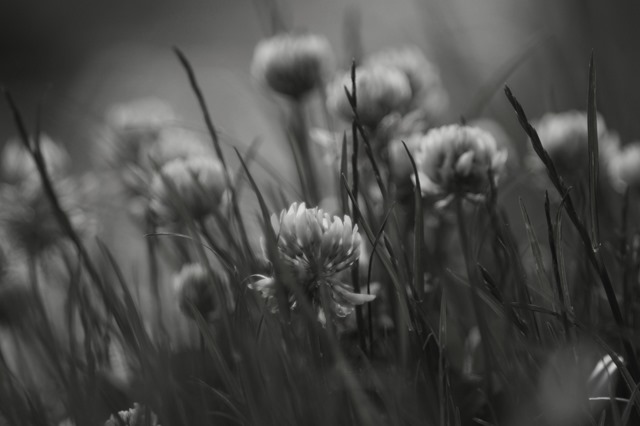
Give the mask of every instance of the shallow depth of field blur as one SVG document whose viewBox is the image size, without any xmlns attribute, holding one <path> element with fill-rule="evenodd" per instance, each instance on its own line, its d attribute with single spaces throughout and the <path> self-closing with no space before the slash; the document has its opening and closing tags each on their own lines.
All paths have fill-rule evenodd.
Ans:
<svg viewBox="0 0 640 426">
<path fill-rule="evenodd" d="M 640 88 L 639 29 L 640 6 L 599 1 L 505 0 L 216 0 L 29 1 L 0 3 L 0 410 L 0 425 L 453 425 L 640 425 Z"/>
</svg>

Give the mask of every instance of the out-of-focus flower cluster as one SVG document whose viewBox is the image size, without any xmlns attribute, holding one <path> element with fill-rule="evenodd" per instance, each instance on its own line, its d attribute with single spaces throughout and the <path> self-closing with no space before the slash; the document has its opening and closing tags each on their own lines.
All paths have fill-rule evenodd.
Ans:
<svg viewBox="0 0 640 426">
<path fill-rule="evenodd" d="M 195 219 L 200 219 L 214 211 L 221 201 L 226 185 L 224 170 L 216 156 L 212 145 L 201 138 L 197 133 L 177 126 L 178 118 L 166 103 L 151 99 L 114 106 L 107 116 L 106 144 L 108 148 L 106 154 L 107 163 L 114 172 L 114 177 L 121 183 L 134 216 L 148 218 L 161 225 L 174 223 L 183 215 L 189 215 Z"/>
<path fill-rule="evenodd" d="M 113 416 L 105 422 L 105 426 L 118 426 L 122 425 L 129 426 L 160 426 L 157 419 L 157 416 L 147 408 L 137 403 L 135 403 L 133 408 L 118 412 L 117 417 Z"/>
</svg>

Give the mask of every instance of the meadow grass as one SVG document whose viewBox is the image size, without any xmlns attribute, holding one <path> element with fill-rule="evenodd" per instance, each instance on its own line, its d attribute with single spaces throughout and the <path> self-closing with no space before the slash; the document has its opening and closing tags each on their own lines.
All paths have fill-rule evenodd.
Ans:
<svg viewBox="0 0 640 426">
<path fill-rule="evenodd" d="M 4 92 L 24 148 L 31 156 L 52 217 L 63 234 L 52 253 L 25 252 L 28 286 L 4 284 L 0 304 L 4 344 L 0 353 L 0 424 L 23 425 L 93 424 L 178 425 L 241 424 L 272 425 L 473 425 L 633 425 L 640 420 L 638 349 L 638 236 L 627 210 L 636 201 L 632 190 L 609 206 L 603 200 L 596 108 L 596 76 L 592 58 L 587 101 L 588 179 L 569 184 L 560 173 L 520 102 L 507 86 L 506 97 L 552 185 L 535 193 L 544 217 L 543 227 L 534 224 L 531 205 L 519 199 L 524 233 L 516 232 L 502 202 L 503 181 L 498 181 L 492 165 L 481 169 L 482 192 L 466 181 L 446 199 L 435 201 L 427 192 L 419 151 L 403 140 L 401 149 L 410 170 L 404 182 L 392 179 L 392 162 L 371 126 L 360 121 L 368 98 L 358 88 L 358 65 L 350 69 L 351 85 L 342 88 L 353 120 L 336 138 L 338 160 L 329 167 L 314 159 L 306 116 L 309 106 L 304 96 L 284 100 L 294 111 L 288 131 L 302 191 L 299 199 L 292 198 L 276 172 L 270 174 L 276 185 L 255 177 L 257 149 L 226 156 L 194 70 L 183 51 L 174 49 L 200 107 L 214 154 L 222 169 L 224 193 L 218 194 L 216 210 L 196 215 L 191 194 L 158 163 L 148 167 L 167 196 L 173 217 L 169 224 L 148 212 L 140 221 L 139 239 L 145 238 L 147 287 L 123 268 L 100 238 L 86 238 L 70 218 L 40 148 L 40 129 L 30 130 L 9 91 Z M 311 210 L 321 225 L 342 216 L 338 226 L 314 232 L 311 217 L 285 213 L 291 203 L 307 201 L 309 209 L 322 201 L 322 194 L 335 200 L 329 216 Z M 187 263 L 201 266 L 189 297 L 167 290 L 172 274 Z M 335 256 L 320 265 L 331 270 L 300 271 L 300 251 L 325 244 Z M 191 169 L 194 196 L 213 197 L 208 180 Z M 52 280 L 63 299 L 57 312 L 47 307 Z M 137 291 L 146 291 L 152 310 L 143 309 Z M 334 241 L 321 243 L 312 238 L 333 232 Z M 287 232 L 292 234 L 294 248 L 282 244 Z M 350 237 L 357 246 L 343 249 Z"/>
</svg>

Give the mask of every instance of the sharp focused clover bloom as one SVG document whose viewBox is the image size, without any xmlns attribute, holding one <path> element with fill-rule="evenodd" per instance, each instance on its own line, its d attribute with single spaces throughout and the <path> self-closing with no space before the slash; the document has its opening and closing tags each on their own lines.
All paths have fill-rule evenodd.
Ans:
<svg viewBox="0 0 640 426">
<path fill-rule="evenodd" d="M 272 225 L 277 237 L 277 245 L 281 259 L 291 272 L 297 283 L 318 310 L 320 318 L 324 318 L 324 312 L 321 305 L 320 286 L 326 286 L 330 293 L 330 308 L 338 317 L 343 317 L 351 313 L 355 306 L 374 300 L 375 296 L 371 295 L 354 293 L 351 286 L 340 281 L 337 275 L 354 264 L 359 259 L 361 239 L 357 229 L 357 225 L 353 225 L 348 215 L 342 219 L 336 216 L 332 217 L 319 208 L 308 209 L 304 203 L 293 203 L 289 208 L 282 211 L 279 217 L 272 215 Z M 260 291 L 265 298 L 274 299 L 276 281 L 270 277 L 258 276 L 260 279 L 249 285 L 254 289 Z M 295 299 L 292 304 L 295 307 Z"/>
<path fill-rule="evenodd" d="M 219 161 L 212 157 L 195 157 L 186 159 L 176 159 L 164 165 L 154 177 L 151 186 L 151 199 L 149 207 L 155 218 L 161 223 L 174 222 L 180 218 L 182 210 L 196 220 L 200 220 L 213 212 L 221 203 L 226 186 L 223 168 Z"/>
<path fill-rule="evenodd" d="M 361 123 L 372 128 L 376 127 L 384 117 L 393 112 L 405 112 L 412 99 L 411 85 L 405 73 L 395 67 L 381 66 L 369 66 L 356 68 L 356 89 L 357 111 Z M 351 121 L 354 115 L 353 110 L 345 92 L 345 86 L 350 93 L 352 89 L 352 82 L 351 73 L 348 72 L 334 80 L 329 86 L 327 96 L 327 106 L 335 115 L 347 121 Z"/>
<path fill-rule="evenodd" d="M 440 195 L 470 197 L 474 198 L 481 197 L 490 190 L 490 174 L 496 183 L 503 171 L 507 157 L 507 153 L 498 149 L 495 140 L 489 133 L 474 127 L 455 125 L 449 125 L 431 130 L 419 140 L 415 142 L 416 151 L 415 158 L 418 168 L 420 183 L 423 193 Z"/>
<path fill-rule="evenodd" d="M 332 50 L 327 40 L 322 36 L 311 34 L 293 34 L 287 33 L 274 36 L 260 41 L 255 49 L 252 66 L 252 75 L 260 82 L 266 85 L 276 92 L 283 95 L 298 99 L 324 84 L 333 67 L 334 61 Z"/>
<path fill-rule="evenodd" d="M 403 72 L 406 76 L 409 82 L 411 90 L 411 108 L 423 109 L 431 115 L 437 115 L 448 107 L 448 96 L 442 84 L 439 71 L 435 65 L 428 60 L 420 49 L 414 46 L 407 46 L 401 48 L 387 49 L 376 53 L 368 57 L 364 63 L 365 66 L 381 66 L 395 68 Z"/>
<path fill-rule="evenodd" d="M 211 312 L 213 312 L 216 306 L 215 299 L 215 289 L 211 274 L 200 264 L 189 264 L 182 267 L 179 273 L 174 277 L 174 286 L 177 296 L 180 309 L 186 315 L 193 318 L 193 308 L 206 319 Z"/>
<path fill-rule="evenodd" d="M 24 145 L 21 140 L 13 139 L 8 142 L 4 147 L 2 153 L 2 168 L 3 176 L 8 182 L 17 183 L 29 180 L 39 180 L 39 177 L 34 160 Z M 62 176 L 68 169 L 71 161 L 68 153 L 63 147 L 54 142 L 51 138 L 46 135 L 41 135 L 39 140 L 41 152 L 49 175 L 55 178 Z"/>
</svg>

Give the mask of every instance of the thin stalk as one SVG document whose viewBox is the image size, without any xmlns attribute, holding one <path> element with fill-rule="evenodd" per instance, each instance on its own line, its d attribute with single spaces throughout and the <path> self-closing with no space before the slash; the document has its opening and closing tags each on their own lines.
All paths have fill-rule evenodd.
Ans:
<svg viewBox="0 0 640 426">
<path fill-rule="evenodd" d="M 478 293 L 477 282 L 475 278 L 475 268 L 471 267 L 470 250 L 471 248 L 468 233 L 465 224 L 465 219 L 462 205 L 463 201 L 461 197 L 457 196 L 454 202 L 458 226 L 460 241 L 467 272 L 469 283 L 471 290 L 472 307 L 477 321 L 481 337 L 481 343 L 485 360 L 484 364 L 487 380 L 484 381 L 485 391 L 488 399 L 490 397 L 491 381 L 493 366 L 491 360 L 491 352 L 488 339 L 489 339 L 488 327 L 481 307 L 480 298 Z"/>
<path fill-rule="evenodd" d="M 299 152 L 302 168 L 299 172 L 301 175 L 301 181 L 304 176 L 311 203 L 315 206 L 321 201 L 320 189 L 318 185 L 314 164 L 310 148 L 310 142 L 308 136 L 308 127 L 307 120 L 304 113 L 304 102 L 299 100 L 292 103 L 292 119 L 291 128 L 294 135 L 294 142 Z"/>
</svg>

